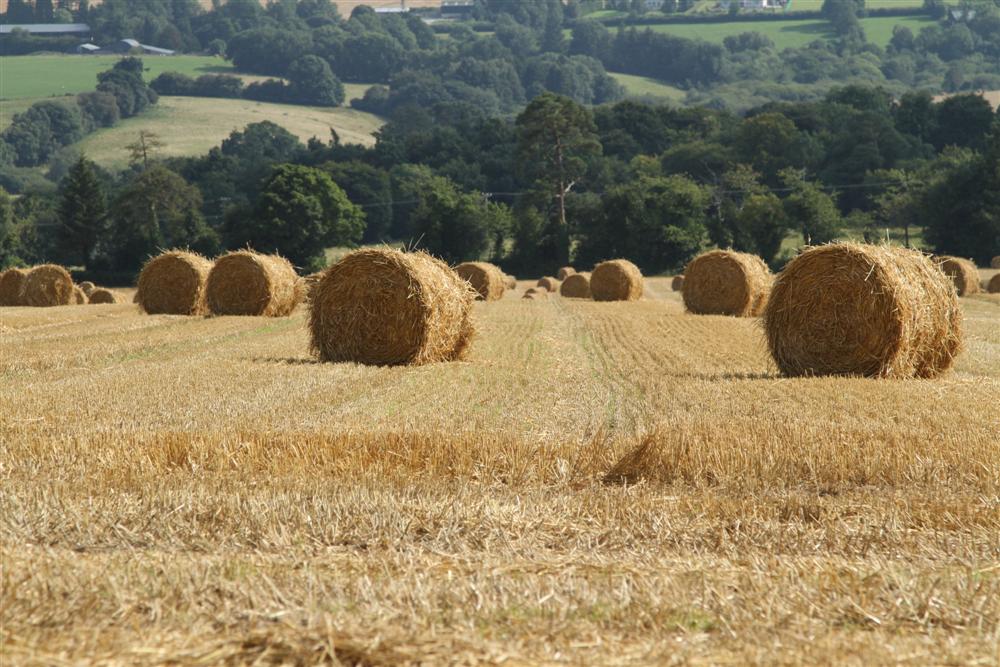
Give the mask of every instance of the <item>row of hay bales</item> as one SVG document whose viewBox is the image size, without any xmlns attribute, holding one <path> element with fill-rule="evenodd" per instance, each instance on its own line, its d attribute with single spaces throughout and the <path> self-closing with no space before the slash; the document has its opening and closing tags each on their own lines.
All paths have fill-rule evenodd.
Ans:
<svg viewBox="0 0 1000 667">
<path fill-rule="evenodd" d="M 25 269 L 13 268 L 0 273 L 0 306 L 52 307 L 70 305 L 101 304 L 112 304 L 121 302 L 120 296 L 112 290 L 96 287 L 92 282 L 86 281 L 75 285 L 70 274 L 63 266 L 48 264 Z"/>
</svg>

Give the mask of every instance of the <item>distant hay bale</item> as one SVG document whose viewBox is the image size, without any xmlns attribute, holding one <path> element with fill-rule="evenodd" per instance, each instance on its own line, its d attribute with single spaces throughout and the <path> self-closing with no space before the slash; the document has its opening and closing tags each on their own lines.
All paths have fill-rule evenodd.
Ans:
<svg viewBox="0 0 1000 667">
<path fill-rule="evenodd" d="M 765 263 L 755 255 L 730 251 L 716 250 L 701 254 L 689 263 L 685 270 L 682 290 L 683 300 L 688 311 L 695 314 L 711 314 L 747 317 L 760 315 L 766 305 L 773 277 Z"/>
<path fill-rule="evenodd" d="M 992 277 L 988 283 L 986 288 L 989 293 L 1000 293 L 1000 272 Z"/>
<path fill-rule="evenodd" d="M 303 297 L 304 300 L 311 300 L 313 291 L 322 279 L 324 272 L 321 271 L 312 273 L 300 278 L 300 284 Z"/>
<path fill-rule="evenodd" d="M 937 256 L 933 260 L 941 269 L 947 275 L 951 278 L 955 285 L 959 297 L 977 293 L 980 291 L 978 270 L 975 264 L 967 259 L 950 256 Z"/>
<path fill-rule="evenodd" d="M 576 269 L 570 266 L 566 266 L 559 269 L 556 276 L 559 281 L 564 281 L 571 275 L 576 273 Z"/>
<path fill-rule="evenodd" d="M 927 257 L 918 252 L 895 247 L 841 243 L 810 248 L 790 262 L 776 280 L 764 317 L 764 325 L 771 354 L 783 373 L 790 376 L 815 375 L 851 375 L 887 378 L 934 377 L 951 367 L 962 344 L 961 308 L 951 282 Z"/>
<path fill-rule="evenodd" d="M 28 306 L 41 307 L 68 305 L 73 302 L 73 290 L 74 286 L 71 276 L 65 268 L 57 265 L 48 264 L 35 267 L 30 270 L 25 278 L 22 291 L 23 303 Z"/>
<path fill-rule="evenodd" d="M 486 262 L 465 262 L 456 266 L 455 271 L 459 277 L 468 282 L 477 293 L 477 300 L 494 301 L 502 298 L 506 288 L 504 275 L 500 269 L 494 265 Z"/>
<path fill-rule="evenodd" d="M 673 291 L 682 291 L 684 283 L 684 275 L 678 275 L 673 278 L 671 283 L 671 287 Z"/>
<path fill-rule="evenodd" d="M 560 287 L 560 293 L 562 297 L 573 298 L 589 299 L 592 297 L 591 288 L 591 274 L 588 272 L 570 274 L 562 283 Z"/>
<path fill-rule="evenodd" d="M 84 305 L 88 303 L 88 298 L 82 287 L 78 285 L 74 285 L 73 292 L 73 305 Z"/>
<path fill-rule="evenodd" d="M 415 365 L 464 359 L 475 331 L 471 317 L 476 291 L 443 262 L 423 252 L 405 253 L 394 249 L 361 249 L 349 254 L 328 270 L 314 292 L 309 321 L 312 351 L 322 360 L 329 362 L 356 362 L 375 365 Z"/>
<path fill-rule="evenodd" d="M 994 269 L 1000 269 L 1000 256 L 996 256 L 991 259 L 990 267 Z"/>
<path fill-rule="evenodd" d="M 92 291 L 96 289 L 96 285 L 90 281 L 84 281 L 79 284 L 80 289 L 84 292 L 85 295 L 89 296 Z"/>
<path fill-rule="evenodd" d="M 23 298 L 22 294 L 24 282 L 27 276 L 28 271 L 23 269 L 16 268 L 12 268 L 0 273 L 0 306 L 16 306 L 23 305 Z"/>
<path fill-rule="evenodd" d="M 536 286 L 544 289 L 548 292 L 555 292 L 559 290 L 560 282 L 558 279 L 550 276 L 546 276 L 538 280 Z"/>
<path fill-rule="evenodd" d="M 537 286 L 529 288 L 525 291 L 524 297 L 548 298 L 549 294 L 548 288 Z"/>
<path fill-rule="evenodd" d="M 89 295 L 89 304 L 112 304 L 119 303 L 121 300 L 116 293 L 108 289 L 102 288 L 97 288 Z"/>
<path fill-rule="evenodd" d="M 504 280 L 505 288 L 511 290 L 516 289 L 517 285 L 517 281 L 515 277 L 508 274 L 504 274 Z"/>
<path fill-rule="evenodd" d="M 616 259 L 603 262 L 597 265 L 591 274 L 590 287 L 594 301 L 629 301 L 638 300 L 643 295 L 643 276 L 638 267 L 630 261 L 622 259 Z"/>
<path fill-rule="evenodd" d="M 180 250 L 171 250 L 151 259 L 145 264 L 139 276 L 135 301 L 147 314 L 204 315 L 207 311 L 205 292 L 207 278 L 212 266 L 211 261 L 197 254 Z"/>
<path fill-rule="evenodd" d="M 299 303 L 303 295 L 297 274 L 289 261 L 277 255 L 266 255 L 247 250 L 229 253 L 217 259 L 208 276 L 205 290 L 208 307 L 211 313 L 218 315 L 281 317 L 289 315 Z"/>
</svg>

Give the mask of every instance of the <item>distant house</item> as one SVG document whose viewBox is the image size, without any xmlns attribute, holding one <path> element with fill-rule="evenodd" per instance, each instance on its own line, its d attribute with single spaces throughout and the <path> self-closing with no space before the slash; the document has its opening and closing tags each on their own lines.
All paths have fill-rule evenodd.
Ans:
<svg viewBox="0 0 1000 667">
<path fill-rule="evenodd" d="M 175 51 L 142 44 L 134 39 L 122 39 L 109 48 L 112 52 L 125 54 L 140 50 L 143 54 L 152 55 L 163 55 L 167 56 L 175 54 Z"/>
<path fill-rule="evenodd" d="M 644 6 L 647 11 L 654 11 L 662 9 L 665 0 L 644 0 Z"/>
<path fill-rule="evenodd" d="M 457 18 L 470 17 L 474 11 L 475 5 L 474 0 L 443 0 L 441 6 L 440 10 L 442 17 Z"/>
<path fill-rule="evenodd" d="M 82 55 L 90 55 L 101 54 L 102 52 L 101 48 L 95 44 L 89 43 L 84 43 L 76 47 L 75 52 Z"/>
<path fill-rule="evenodd" d="M 91 30 L 87 24 L 4 24 L 0 26 L 0 35 L 9 35 L 17 31 L 25 32 L 31 35 L 40 36 L 69 36 L 76 35 L 89 37 Z"/>
</svg>

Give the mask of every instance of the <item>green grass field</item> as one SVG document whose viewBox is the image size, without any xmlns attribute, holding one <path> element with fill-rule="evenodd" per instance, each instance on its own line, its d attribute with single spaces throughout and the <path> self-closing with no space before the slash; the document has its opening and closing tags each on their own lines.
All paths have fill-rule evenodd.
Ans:
<svg viewBox="0 0 1000 667">
<path fill-rule="evenodd" d="M 651 78 L 612 72 L 608 72 L 612 77 L 625 87 L 628 95 L 633 97 L 654 98 L 667 100 L 680 103 L 685 99 L 686 92 L 680 89 Z"/>
<path fill-rule="evenodd" d="M 886 9 L 919 8 L 923 6 L 923 0 L 866 0 L 865 5 L 868 10 Z M 790 3 L 785 11 L 821 11 L 824 0 L 790 0 Z M 959 5 L 959 0 L 945 0 L 949 4 Z"/>
</svg>

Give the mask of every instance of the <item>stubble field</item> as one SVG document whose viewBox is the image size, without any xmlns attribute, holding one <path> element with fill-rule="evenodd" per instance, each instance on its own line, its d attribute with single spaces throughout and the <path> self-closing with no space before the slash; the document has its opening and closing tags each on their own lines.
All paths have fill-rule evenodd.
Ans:
<svg viewBox="0 0 1000 667">
<path fill-rule="evenodd" d="M 968 347 L 952 373 L 939 380 L 781 379 L 770 361 L 757 320 L 687 316 L 666 279 L 651 279 L 644 301 L 628 304 L 508 299 L 476 306 L 479 335 L 467 362 L 410 368 L 315 364 L 307 353 L 304 310 L 282 320 L 141 316 L 129 305 L 4 310 L 0 315 L 0 535 L 3 591 L 0 624 L 4 664 L 377 664 L 557 663 L 592 664 L 998 664 L 1000 641 L 1000 295 L 963 298 Z"/>
</svg>

